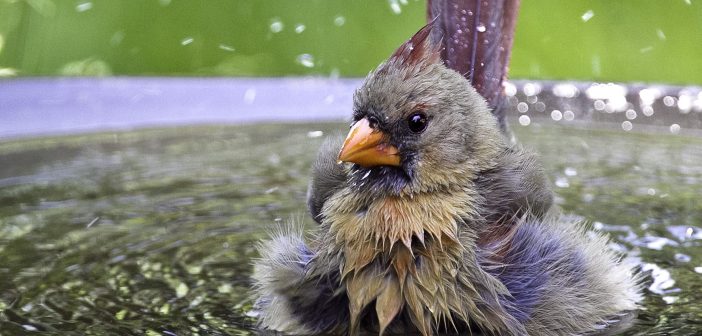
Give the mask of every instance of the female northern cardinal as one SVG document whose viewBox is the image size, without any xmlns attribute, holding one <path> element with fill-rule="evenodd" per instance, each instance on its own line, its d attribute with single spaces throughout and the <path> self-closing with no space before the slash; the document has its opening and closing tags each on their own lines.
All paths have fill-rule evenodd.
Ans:
<svg viewBox="0 0 702 336">
<path fill-rule="evenodd" d="M 320 227 L 307 242 L 300 231 L 291 229 L 280 233 L 260 246 L 261 257 L 256 263 L 254 273 L 261 327 L 296 334 L 341 333 L 357 334 L 361 329 L 382 333 L 402 332 L 429 335 L 439 330 L 462 331 L 469 329 L 495 334 L 532 334 L 549 335 L 580 334 L 605 329 L 635 309 L 640 298 L 637 275 L 606 247 L 606 237 L 586 233 L 581 223 L 561 219 L 552 208 L 552 193 L 534 155 L 506 141 L 485 102 L 464 77 L 441 64 L 439 43 L 431 40 L 431 24 L 424 27 L 375 70 L 355 93 L 353 125 L 342 146 L 332 141 L 324 145 L 315 164 L 308 194 L 309 209 Z"/>
</svg>

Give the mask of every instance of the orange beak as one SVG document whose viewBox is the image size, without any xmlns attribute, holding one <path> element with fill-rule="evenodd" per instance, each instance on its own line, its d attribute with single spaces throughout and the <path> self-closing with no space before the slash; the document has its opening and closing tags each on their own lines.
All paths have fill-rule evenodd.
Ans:
<svg viewBox="0 0 702 336">
<path fill-rule="evenodd" d="M 384 165 L 391 166 L 400 166 L 400 158 L 398 149 L 394 146 L 387 143 L 388 136 L 384 133 L 380 131 L 372 129 L 367 119 L 363 118 L 354 124 L 345 140 L 338 159 L 343 162 L 350 162 L 358 164 L 364 167 L 368 167 Z"/>
</svg>

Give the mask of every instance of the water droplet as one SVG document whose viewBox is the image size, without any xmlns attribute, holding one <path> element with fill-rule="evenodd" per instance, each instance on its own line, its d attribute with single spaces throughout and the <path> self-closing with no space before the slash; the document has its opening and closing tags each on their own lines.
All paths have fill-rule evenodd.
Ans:
<svg viewBox="0 0 702 336">
<path fill-rule="evenodd" d="M 633 124 L 629 121 L 626 121 L 622 122 L 621 126 L 624 131 L 631 131 L 633 128 Z"/>
<path fill-rule="evenodd" d="M 21 310 L 25 312 L 29 312 L 33 309 L 34 305 L 31 303 L 27 303 L 27 304 L 21 307 Z"/>
<path fill-rule="evenodd" d="M 235 50 L 235 48 L 229 45 L 223 44 L 219 44 L 219 49 L 230 52 L 234 52 Z"/>
<path fill-rule="evenodd" d="M 702 274 L 702 267 L 695 267 L 694 270 L 696 273 Z"/>
<path fill-rule="evenodd" d="M 294 31 L 299 34 L 305 31 L 306 27 L 304 24 L 298 24 L 296 25 L 295 26 Z"/>
<path fill-rule="evenodd" d="M 605 106 L 605 105 L 604 101 L 597 99 L 599 100 L 595 100 L 593 104 L 595 109 L 599 111 L 604 110 Z"/>
<path fill-rule="evenodd" d="M 566 177 L 558 177 L 555 181 L 554 183 L 557 187 L 562 188 L 567 188 L 569 187 L 569 183 Z"/>
<path fill-rule="evenodd" d="M 311 131 L 307 133 L 307 137 L 312 138 L 317 138 L 323 136 L 323 131 Z"/>
<path fill-rule="evenodd" d="M 282 31 L 284 29 L 284 25 L 280 18 L 276 17 L 272 19 L 271 18 L 269 29 L 270 27 L 270 31 L 274 33 L 278 33 Z"/>
<path fill-rule="evenodd" d="M 680 94 L 678 98 L 678 100 L 677 104 L 679 109 L 681 113 L 688 113 L 691 111 L 693 104 L 693 100 L 691 95 L 685 94 Z"/>
<path fill-rule="evenodd" d="M 395 14 L 401 14 L 402 9 L 398 1 L 399 0 L 389 0 L 389 3 L 391 11 Z"/>
<path fill-rule="evenodd" d="M 538 100 L 538 96 L 534 96 L 536 95 L 532 96 L 528 96 L 527 98 L 527 102 L 531 104 L 533 104 L 537 102 Z"/>
<path fill-rule="evenodd" d="M 593 10 L 589 10 L 582 14 L 581 18 L 583 22 L 587 22 L 588 21 L 594 17 L 594 13 Z"/>
<path fill-rule="evenodd" d="M 245 103 L 249 105 L 254 103 L 256 96 L 256 90 L 252 88 L 250 88 L 245 91 L 244 96 L 243 98 Z"/>
<path fill-rule="evenodd" d="M 523 102 L 521 102 L 517 104 L 517 110 L 521 113 L 526 113 L 528 111 L 528 107 L 527 103 Z"/>
<path fill-rule="evenodd" d="M 25 330 L 30 331 L 38 331 L 38 328 L 32 325 L 27 324 L 23 324 L 22 326 Z"/>
<path fill-rule="evenodd" d="M 637 116 L 637 112 L 632 109 L 628 109 L 625 113 L 626 118 L 630 120 L 632 120 L 636 118 Z"/>
<path fill-rule="evenodd" d="M 671 96 L 666 96 L 663 98 L 663 102 L 665 106 L 672 107 L 674 104 L 675 106 L 675 98 L 674 98 Z"/>
<path fill-rule="evenodd" d="M 531 96 L 539 94 L 541 91 L 541 85 L 540 85 L 536 83 L 528 83 L 524 85 L 523 89 L 523 93 L 527 96 Z"/>
<path fill-rule="evenodd" d="M 79 3 L 75 8 L 77 12 L 84 12 L 89 10 L 92 9 L 93 5 L 93 3 L 91 2 L 82 2 L 84 3 Z"/>
<path fill-rule="evenodd" d="M 560 121 L 562 119 L 562 115 L 561 111 L 557 110 L 553 110 L 551 113 L 551 118 L 555 121 Z"/>
<path fill-rule="evenodd" d="M 643 114 L 648 117 L 649 117 L 654 114 L 654 108 L 653 110 L 652 106 L 644 106 L 642 110 Z"/>
<path fill-rule="evenodd" d="M 181 41 L 181 45 L 183 45 L 183 46 L 191 44 L 194 40 L 195 39 L 191 37 L 187 37 L 182 40 Z"/>
<path fill-rule="evenodd" d="M 343 26 L 345 24 L 346 20 L 344 16 L 339 15 L 334 18 L 334 24 L 337 26 Z"/>
<path fill-rule="evenodd" d="M 296 61 L 299 64 L 305 67 L 310 68 L 314 67 L 314 59 L 312 55 L 308 54 L 302 54 L 297 56 Z"/>
<path fill-rule="evenodd" d="M 570 121 L 574 120 L 575 117 L 574 112 L 570 111 L 571 110 L 566 110 L 563 114 L 564 118 L 566 121 Z"/>
<path fill-rule="evenodd" d="M 525 115 L 521 115 L 518 120 L 520 124 L 520 125 L 524 126 L 528 126 L 531 122 L 529 116 Z"/>
<path fill-rule="evenodd" d="M 564 170 L 565 175 L 571 177 L 576 176 L 577 174 L 577 170 L 575 168 L 571 167 L 566 167 Z"/>
<path fill-rule="evenodd" d="M 482 24 L 479 24 L 476 28 L 477 31 L 482 33 L 486 31 L 486 26 Z"/>
<path fill-rule="evenodd" d="M 534 107 L 537 112 L 544 112 L 546 107 L 545 103 L 541 102 L 536 102 L 538 103 L 534 104 Z"/>
<path fill-rule="evenodd" d="M 515 85 L 510 82 L 505 81 L 503 84 L 504 92 L 506 96 L 511 97 L 517 94 L 517 89 Z"/>
<path fill-rule="evenodd" d="M 673 134 L 678 134 L 680 132 L 681 128 L 679 124 L 672 124 L 670 127 L 670 132 Z"/>
<path fill-rule="evenodd" d="M 657 35 L 660 40 L 666 40 L 666 36 L 662 30 L 661 29 L 657 29 Z"/>
<path fill-rule="evenodd" d="M 579 91 L 577 87 L 572 84 L 566 83 L 564 84 L 557 84 L 553 87 L 552 91 L 555 96 L 566 98 L 572 98 L 578 95 Z"/>
<path fill-rule="evenodd" d="M 659 89 L 653 88 L 647 88 L 639 91 L 639 96 L 641 103 L 641 104 L 648 105 L 652 105 L 655 101 L 657 99 L 661 96 L 661 92 Z"/>
</svg>

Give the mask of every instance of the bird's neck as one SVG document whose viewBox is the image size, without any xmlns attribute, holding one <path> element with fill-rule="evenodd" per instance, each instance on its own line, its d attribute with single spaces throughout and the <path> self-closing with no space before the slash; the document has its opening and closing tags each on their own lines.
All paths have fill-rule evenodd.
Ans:
<svg viewBox="0 0 702 336">
<path fill-rule="evenodd" d="M 415 194 L 411 196 L 386 196 L 370 200 L 358 196 L 353 192 L 344 193 L 332 203 L 332 209 L 326 209 L 335 216 L 327 217 L 330 221 L 330 230 L 335 233 L 337 241 L 353 244 L 363 242 L 373 246 L 373 250 L 379 252 L 390 252 L 395 244 L 401 244 L 410 249 L 413 247 L 413 241 L 422 245 L 428 239 L 437 240 L 441 238 L 452 240 L 456 240 L 458 227 L 458 221 L 462 218 L 469 218 L 476 211 L 470 207 L 473 196 L 461 191 L 452 192 Z"/>
<path fill-rule="evenodd" d="M 426 327 L 423 323 L 425 314 L 424 309 L 436 299 L 449 303 L 450 289 L 441 284 L 449 282 L 448 278 L 455 277 L 465 253 L 464 247 L 459 240 L 459 228 L 462 218 L 469 218 L 473 213 L 471 196 L 464 192 L 457 191 L 442 194 L 432 193 L 414 195 L 410 197 L 388 196 L 369 201 L 359 197 L 352 192 L 342 193 L 332 202 L 327 212 L 335 215 L 327 217 L 330 232 L 344 257 L 342 274 L 350 300 L 350 309 L 353 325 L 358 322 L 361 312 L 375 300 L 381 330 L 385 328 L 403 307 L 410 315 L 420 330 Z M 442 305 L 436 315 L 451 316 L 448 306 Z"/>
</svg>

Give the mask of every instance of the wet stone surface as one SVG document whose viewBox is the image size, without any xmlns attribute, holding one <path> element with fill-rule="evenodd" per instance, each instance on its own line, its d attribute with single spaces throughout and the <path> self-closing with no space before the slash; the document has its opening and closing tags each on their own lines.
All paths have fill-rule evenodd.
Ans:
<svg viewBox="0 0 702 336">
<path fill-rule="evenodd" d="M 256 244 L 271 229 L 290 219 L 311 224 L 304 203 L 309 166 L 324 136 L 346 131 L 344 124 L 308 124 L 286 125 L 263 124 L 225 127 L 190 127 L 81 135 L 0 142 L 0 330 L 2 335 L 50 334 L 63 335 L 145 334 L 150 335 L 234 335 L 254 333 L 249 275 Z M 630 334 L 664 334 L 695 335 L 702 332 L 702 180 L 702 138 L 679 134 L 597 129 L 571 126 L 545 118 L 533 120 L 524 128 L 511 116 L 518 140 L 539 152 L 558 196 L 556 201 L 566 213 L 591 220 L 593 230 L 609 231 L 615 247 L 640 260 L 641 268 L 648 273 L 643 310 Z"/>
</svg>

